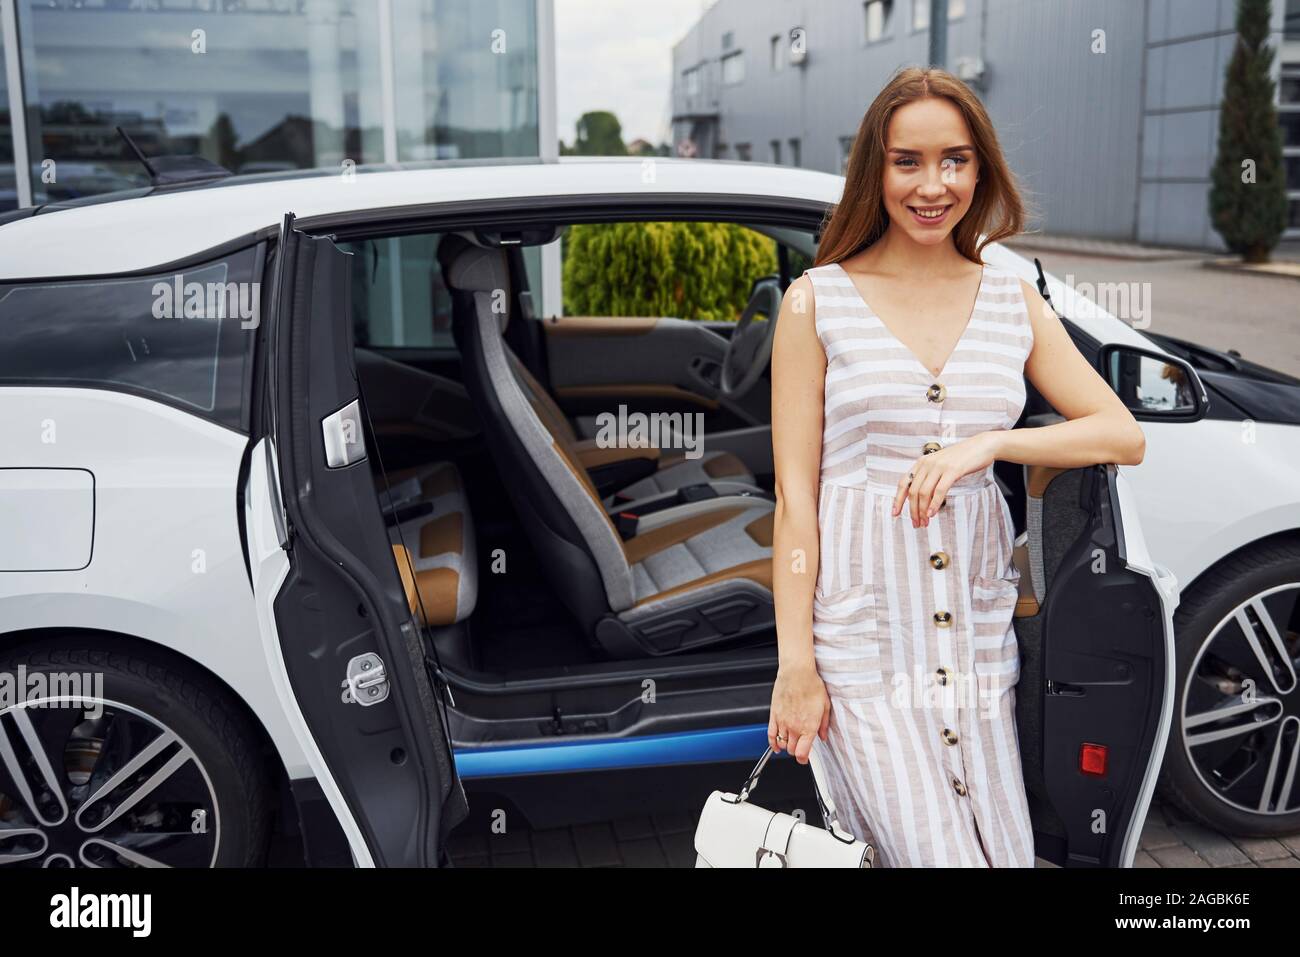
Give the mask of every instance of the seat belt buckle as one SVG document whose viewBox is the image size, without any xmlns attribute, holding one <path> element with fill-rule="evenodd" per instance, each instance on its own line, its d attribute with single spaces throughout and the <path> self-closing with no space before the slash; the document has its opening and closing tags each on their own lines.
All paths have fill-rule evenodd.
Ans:
<svg viewBox="0 0 1300 957">
<path fill-rule="evenodd" d="M 636 535 L 639 516 L 632 512 L 618 512 L 615 517 L 615 526 L 621 538 L 625 541 L 631 539 Z"/>
</svg>

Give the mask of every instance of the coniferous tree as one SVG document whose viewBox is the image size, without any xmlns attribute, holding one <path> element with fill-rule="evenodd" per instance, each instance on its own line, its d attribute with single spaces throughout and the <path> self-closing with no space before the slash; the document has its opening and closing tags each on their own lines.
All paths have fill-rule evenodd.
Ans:
<svg viewBox="0 0 1300 957">
<path fill-rule="evenodd" d="M 1238 0 L 1236 27 L 1238 40 L 1227 70 L 1219 122 L 1218 153 L 1212 170 L 1209 200 L 1212 224 L 1230 250 L 1243 256 L 1245 262 L 1268 262 L 1269 254 L 1284 229 L 1287 203 L 1280 127 L 1274 101 L 1275 84 L 1269 73 L 1275 50 L 1267 45 L 1271 15 L 1271 0 Z"/>
<path fill-rule="evenodd" d="M 696 320 L 737 320 L 747 304 L 753 280 L 778 270 L 774 240 L 736 224 L 699 222 L 608 223 L 571 225 L 563 240 L 564 311 L 571 315 L 623 316 L 665 316 Z"/>
</svg>

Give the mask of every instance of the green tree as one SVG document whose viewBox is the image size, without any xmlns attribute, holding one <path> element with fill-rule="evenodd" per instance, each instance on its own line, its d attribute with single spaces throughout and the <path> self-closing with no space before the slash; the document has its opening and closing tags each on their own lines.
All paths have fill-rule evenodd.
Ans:
<svg viewBox="0 0 1300 957">
<path fill-rule="evenodd" d="M 1286 195 L 1281 136 L 1274 100 L 1275 86 L 1269 71 L 1275 51 L 1267 45 L 1271 15 L 1271 0 L 1239 0 L 1236 20 L 1237 42 L 1227 70 L 1220 116 L 1217 155 L 1212 169 L 1209 202 L 1213 226 L 1231 251 L 1241 254 L 1246 262 L 1267 262 L 1271 251 L 1285 227 Z"/>
<path fill-rule="evenodd" d="M 621 125 L 613 112 L 603 111 L 594 111 L 583 114 L 576 123 L 576 138 L 572 153 L 579 155 L 618 156 L 627 155 L 627 149 L 621 137 Z"/>
<path fill-rule="evenodd" d="M 737 320 L 748 300 L 753 280 L 778 270 L 774 240 L 736 224 L 689 222 L 576 224 L 566 233 L 563 244 L 564 309 L 570 315 L 634 316 L 668 316 L 694 320 Z"/>
</svg>

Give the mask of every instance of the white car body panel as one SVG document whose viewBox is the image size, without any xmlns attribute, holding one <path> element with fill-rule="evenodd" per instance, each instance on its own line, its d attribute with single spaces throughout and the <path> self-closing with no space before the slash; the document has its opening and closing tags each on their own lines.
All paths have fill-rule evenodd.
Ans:
<svg viewBox="0 0 1300 957">
<path fill-rule="evenodd" d="M 1147 547 L 1142 522 L 1133 520 L 1139 510 L 1126 474 L 1116 467 L 1116 486 L 1127 568 L 1149 577 L 1156 586 L 1161 602 L 1163 620 L 1165 676 L 1163 700 L 1153 747 L 1149 755 L 1134 813 L 1121 848 L 1120 867 L 1132 868 L 1162 764 L 1172 722 L 1175 697 L 1176 651 L 1173 615 L 1181 600 L 1180 587 L 1176 576 L 1166 567 L 1153 560 Z"/>
<path fill-rule="evenodd" d="M 32 468 L 88 469 L 93 475 L 95 496 L 93 558 L 87 567 L 73 571 L 0 572 L 0 633 L 43 628 L 84 628 L 130 635 L 164 646 L 190 658 L 231 686 L 265 728 L 292 779 L 312 774 L 267 668 L 237 520 L 237 479 L 247 437 L 161 403 L 113 391 L 96 389 L 1 387 L 0 392 L 0 465 Z"/>
<path fill-rule="evenodd" d="M 356 867 L 374 867 L 374 860 L 354 816 L 329 769 L 297 700 L 287 671 L 274 612 L 274 602 L 290 570 L 289 558 L 280 544 L 273 509 L 278 507 L 278 498 L 273 502 L 270 490 L 271 469 L 276 468 L 274 458 L 268 459 L 267 452 L 273 448 L 265 438 L 251 452 L 245 502 L 249 562 L 252 570 L 259 633 L 268 675 L 287 715 L 298 746 L 316 777 L 349 845 Z"/>
<path fill-rule="evenodd" d="M 0 572 L 36 571 L 74 571 L 87 567 L 92 557 L 94 514 L 94 478 L 87 469 L 0 468 Z"/>
</svg>

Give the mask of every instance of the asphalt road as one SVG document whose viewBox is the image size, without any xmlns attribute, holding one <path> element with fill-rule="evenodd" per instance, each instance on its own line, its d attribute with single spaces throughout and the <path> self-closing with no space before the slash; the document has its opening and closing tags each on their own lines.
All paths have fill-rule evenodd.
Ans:
<svg viewBox="0 0 1300 957">
<path fill-rule="evenodd" d="M 1300 375 L 1300 279 L 1233 272 L 1203 267 L 1199 258 L 1152 260 L 1120 259 L 1052 250 L 1036 250 L 1026 245 L 1016 245 L 1016 250 L 1027 256 L 1038 255 L 1045 269 L 1069 284 L 1085 283 L 1137 283 L 1150 303 L 1150 331 L 1179 337 L 1220 350 L 1237 349 L 1244 358 L 1292 375 Z"/>
</svg>

